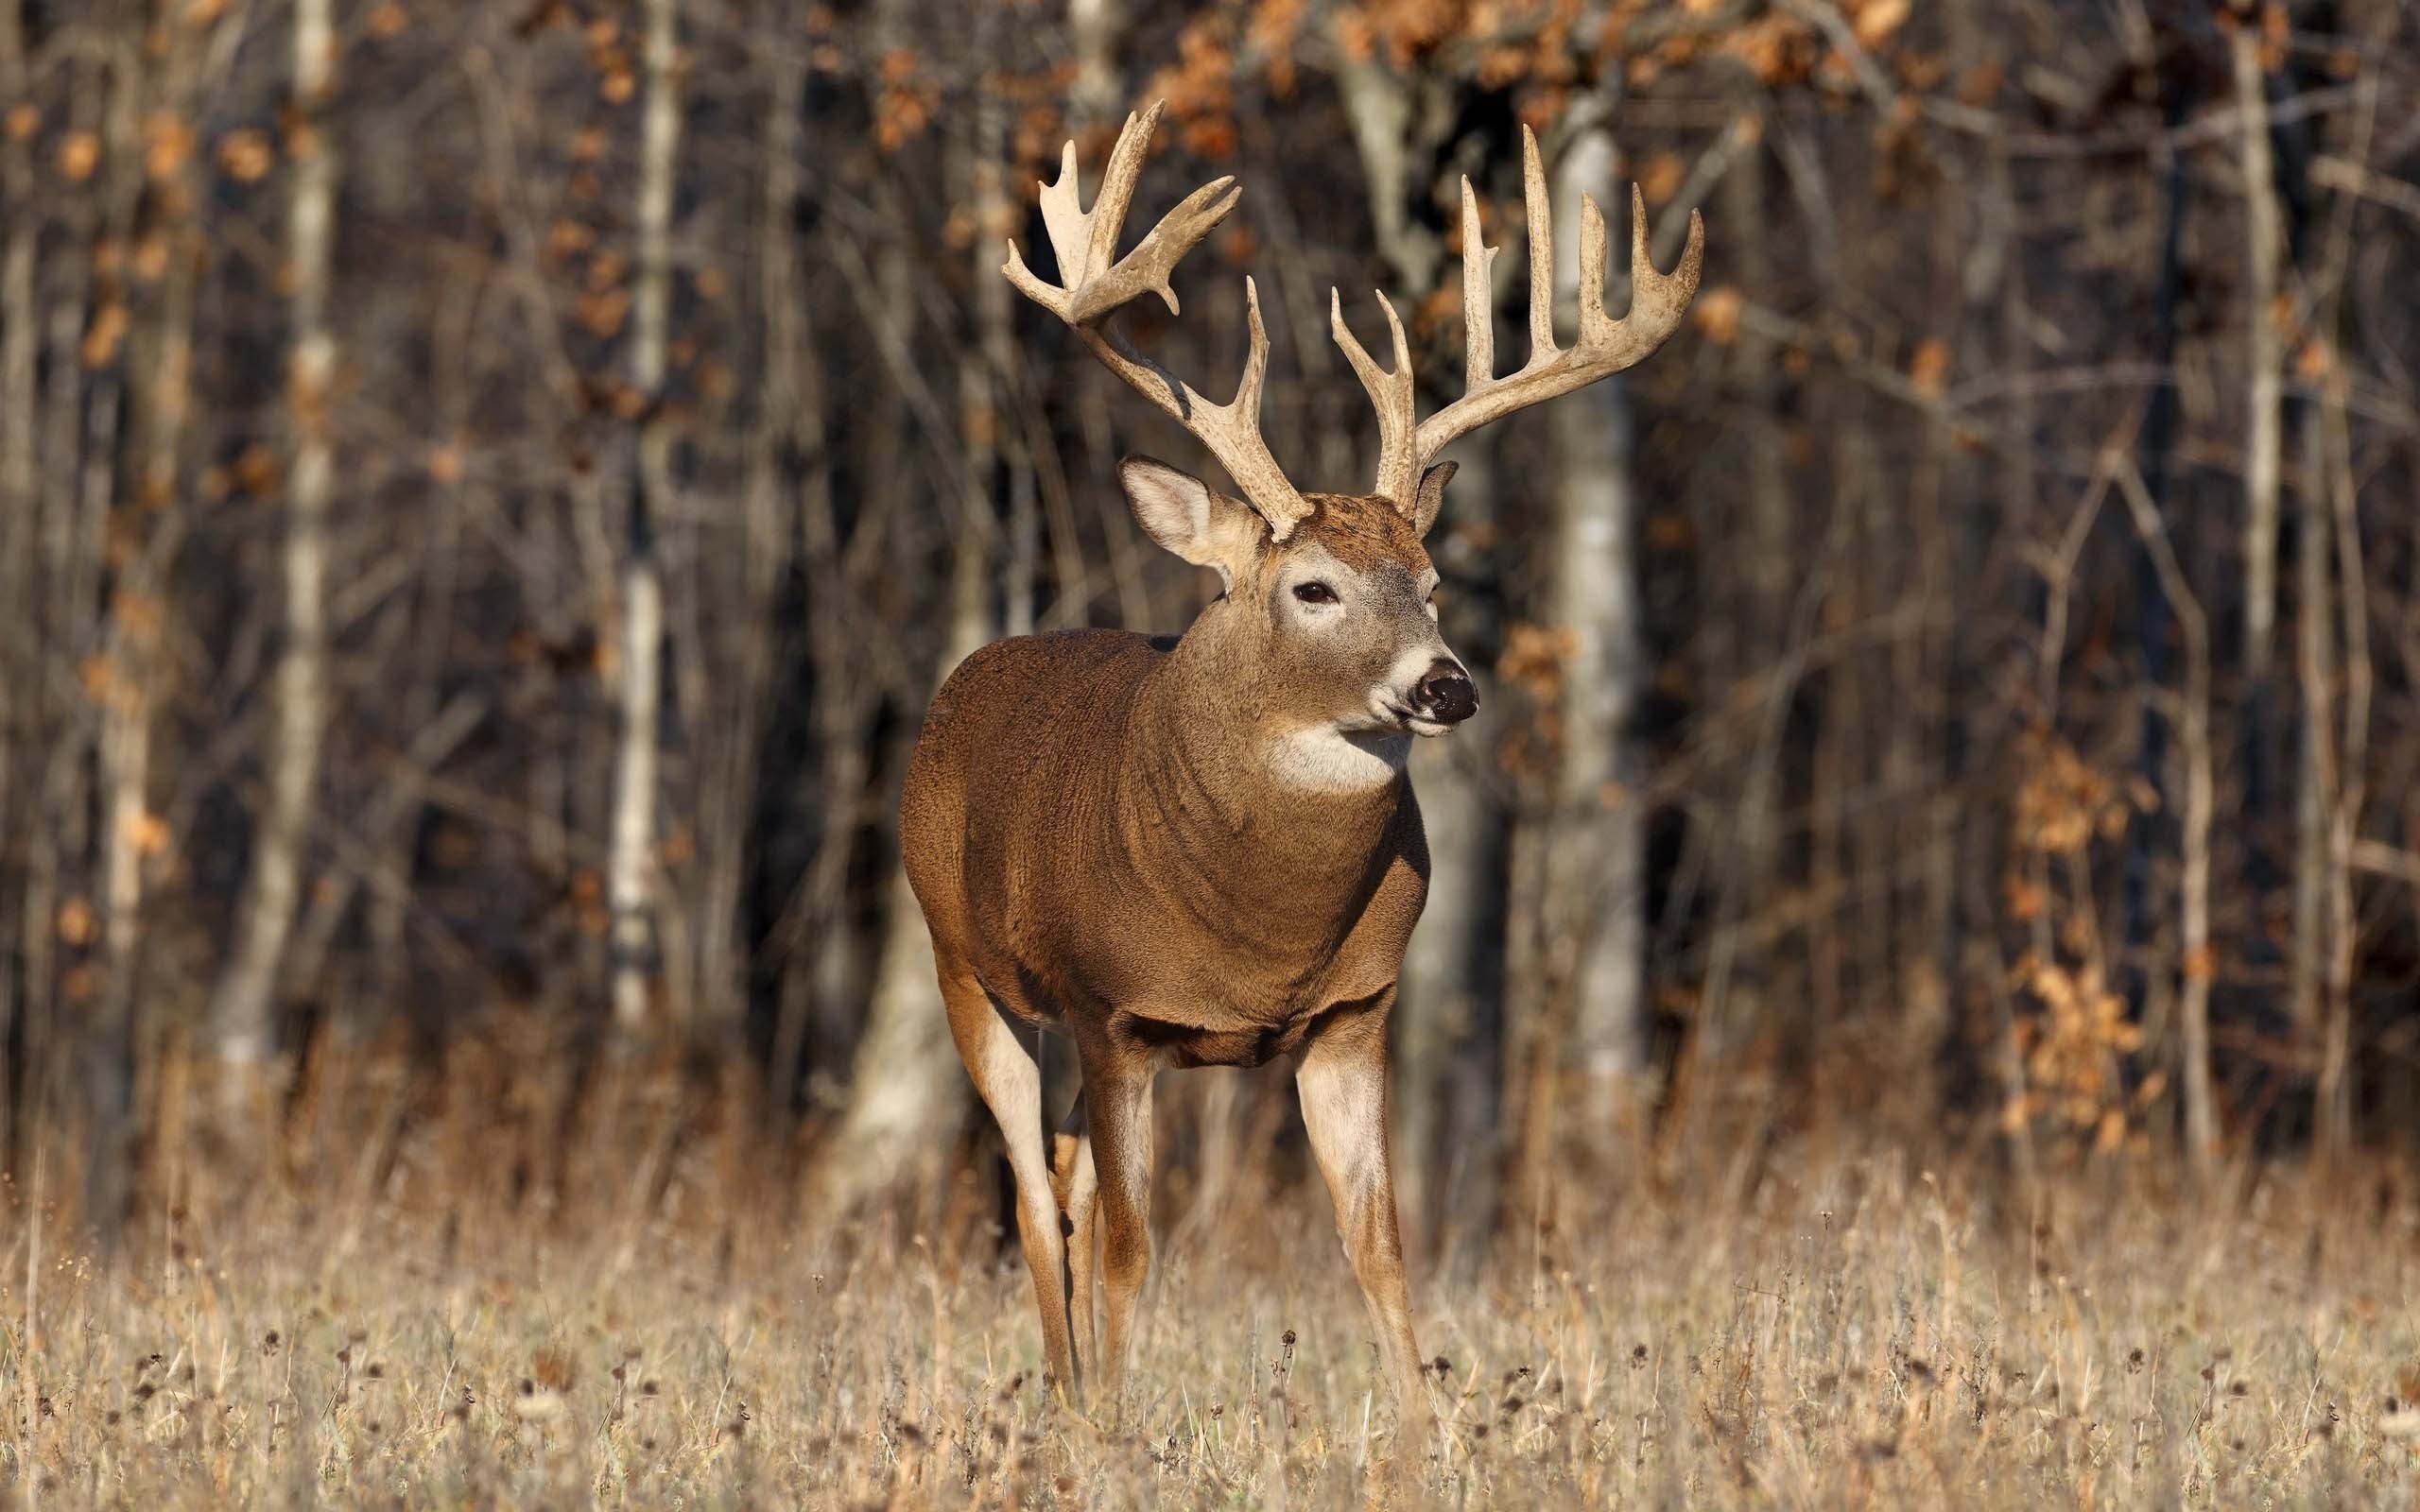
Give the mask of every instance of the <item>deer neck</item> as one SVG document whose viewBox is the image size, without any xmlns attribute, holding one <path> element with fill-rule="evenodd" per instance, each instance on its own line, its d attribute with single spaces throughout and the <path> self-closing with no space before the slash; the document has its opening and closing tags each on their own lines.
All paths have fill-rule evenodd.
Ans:
<svg viewBox="0 0 2420 1512">
<path fill-rule="evenodd" d="M 1402 769 L 1409 738 L 1351 735 L 1290 711 L 1255 673 L 1257 659 L 1197 625 L 1154 672 L 1131 728 L 1126 809 L 1130 834 L 1167 852 L 1156 859 L 1235 899 L 1271 899 L 1301 916 L 1307 926 L 1324 928 L 1331 900 L 1340 913 L 1360 897 L 1409 789 Z"/>
</svg>

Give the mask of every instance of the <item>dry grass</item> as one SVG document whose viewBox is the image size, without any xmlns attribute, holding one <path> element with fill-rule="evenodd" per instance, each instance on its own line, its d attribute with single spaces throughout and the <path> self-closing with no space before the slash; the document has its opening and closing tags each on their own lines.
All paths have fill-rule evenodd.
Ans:
<svg viewBox="0 0 2420 1512">
<path fill-rule="evenodd" d="M 406 1154 L 375 1201 L 344 1181 L 264 1183 L 214 1228 L 164 1207 L 112 1266 L 62 1251 L 46 1232 L 28 1316 L 24 1224 L 15 1225 L 5 1299 L 8 1493 L 65 1504 L 693 1505 L 1326 1506 L 1383 1496 L 1404 1504 L 2411 1505 L 2420 1332 L 2411 1302 L 2416 1214 L 2383 1176 L 2317 1201 L 2281 1174 L 2224 1206 L 2169 1201 L 2121 1177 L 2059 1187 L 2020 1221 L 1893 1158 L 1776 1163 L 1747 1208 L 1558 1193 L 1559 1224 L 1418 1295 L 1451 1440 L 1398 1482 L 1383 1476 L 1393 1413 L 1317 1189 L 1251 1190 L 1201 1235 L 1165 1245 L 1125 1433 L 1101 1432 L 1052 1407 L 1038 1380 L 1039 1337 L 1021 1268 L 992 1225 L 988 1179 L 964 1175 L 910 1219 L 818 1242 L 748 1187 L 708 1143 L 620 1183 L 645 1198 L 570 1209 L 431 1200 Z"/>
</svg>

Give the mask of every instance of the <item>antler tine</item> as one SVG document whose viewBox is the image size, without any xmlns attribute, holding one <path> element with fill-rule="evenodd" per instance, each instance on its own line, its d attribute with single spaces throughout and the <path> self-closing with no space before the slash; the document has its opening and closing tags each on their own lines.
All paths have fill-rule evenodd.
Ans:
<svg viewBox="0 0 2420 1512">
<path fill-rule="evenodd" d="M 1582 194 L 1578 294 L 1580 323 L 1579 345 L 1585 346 L 1608 325 L 1604 310 L 1607 249 L 1603 215 L 1592 196 Z M 1637 198 L 1638 191 L 1634 184 L 1634 227 L 1644 224 L 1643 204 Z"/>
<path fill-rule="evenodd" d="M 1257 425 L 1269 346 L 1254 286 L 1247 278 L 1250 349 L 1236 398 L 1229 405 L 1213 404 L 1109 328 L 1112 315 L 1145 293 L 1157 293 L 1173 315 L 1181 308 L 1170 281 L 1174 268 L 1234 208 L 1242 192 L 1230 176 L 1198 187 L 1121 259 L 1115 256 L 1116 243 L 1164 103 L 1128 116 L 1104 172 L 1103 181 L 1090 212 L 1080 206 L 1075 143 L 1066 144 L 1058 180 L 1043 186 L 1039 199 L 1063 283 L 1054 287 L 1030 271 L 1012 239 L 1002 270 L 1018 290 L 1068 323 L 1100 361 L 1204 443 L 1282 541 L 1310 510 L 1272 457 Z"/>
<path fill-rule="evenodd" d="M 1678 326 L 1699 285 L 1703 257 L 1703 226 L 1701 215 L 1692 209 L 1685 243 L 1673 273 L 1667 275 L 1655 269 L 1651 256 L 1649 225 L 1640 189 L 1633 184 L 1632 293 L 1630 311 L 1621 325 L 1643 320 L 1649 329 L 1661 329 L 1667 335 Z M 1605 334 L 1610 339 L 1614 333 L 1610 325 Z"/>
<path fill-rule="evenodd" d="M 1480 242 L 1476 198 L 1465 180 L 1463 296 L 1468 355 L 1466 393 L 1417 426 L 1413 479 L 1448 445 L 1478 427 L 1630 368 L 1650 355 L 1675 332 L 1701 281 L 1703 248 L 1703 219 L 1692 210 L 1686 245 L 1672 273 L 1658 272 L 1651 260 L 1643 195 L 1632 187 L 1632 299 L 1628 314 L 1615 321 L 1603 310 L 1608 246 L 1601 211 L 1585 196 L 1582 197 L 1578 336 L 1571 349 L 1558 349 L 1553 335 L 1551 207 L 1534 135 L 1524 128 L 1524 197 L 1530 246 L 1530 357 L 1521 369 L 1499 379 L 1493 375 L 1493 339 L 1488 265 L 1495 253 Z"/>
<path fill-rule="evenodd" d="M 1382 370 L 1351 331 L 1341 313 L 1340 294 L 1331 288 L 1331 334 L 1359 379 L 1378 416 L 1380 434 L 1378 474 L 1374 492 L 1400 503 L 1411 501 L 1420 465 L 1414 451 L 1416 434 L 1415 384 L 1405 331 L 1391 301 L 1381 290 L 1376 297 L 1389 325 L 1392 347 L 1392 371 Z"/>
<path fill-rule="evenodd" d="M 1494 380 L 1494 338 L 1492 266 L 1497 249 L 1486 247 L 1478 202 L 1470 180 L 1466 175 L 1461 180 L 1462 223 L 1462 286 L 1466 354 L 1466 391 L 1478 389 Z"/>
<path fill-rule="evenodd" d="M 1533 368 L 1558 352 L 1554 335 L 1553 256 L 1552 209 L 1546 178 L 1533 129 L 1523 125 L 1524 213 L 1529 246 L 1530 356 L 1529 366 Z"/>
</svg>

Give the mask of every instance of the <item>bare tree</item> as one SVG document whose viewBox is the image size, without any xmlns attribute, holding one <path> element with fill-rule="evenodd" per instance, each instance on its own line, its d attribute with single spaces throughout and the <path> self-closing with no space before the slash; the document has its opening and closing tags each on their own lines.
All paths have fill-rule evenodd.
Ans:
<svg viewBox="0 0 2420 1512">
<path fill-rule="evenodd" d="M 1625 380 L 1616 375 L 1551 412 L 1555 481 L 1548 540 L 1547 618 L 1567 640 L 1560 679 L 1560 761 L 1546 865 L 1562 963 L 1557 973 L 1571 1000 L 1572 1052 L 1584 1097 L 1579 1115 L 1591 1139 L 1611 1138 L 1640 1065 L 1644 934 L 1643 814 L 1636 755 L 1629 730 L 1640 678 L 1631 426 Z M 1587 123 L 1566 146 L 1555 172 L 1555 201 L 1574 216 L 1583 195 L 1617 205 L 1617 156 L 1608 121 Z M 1557 227 L 1554 294 L 1566 320 L 1580 300 L 1578 227 Z"/>
<path fill-rule="evenodd" d="M 634 455 L 627 478 L 626 557 L 621 584 L 620 732 L 614 769 L 607 888 L 612 919 L 612 995 L 614 1022 L 627 1033 L 646 1022 L 655 973 L 655 818 L 664 625 L 664 591 L 656 546 L 658 501 L 670 494 L 673 433 L 663 404 L 668 344 L 674 178 L 681 130 L 677 50 L 678 0 L 647 0 L 643 61 L 646 99 L 641 126 L 637 257 L 630 358 Z"/>
<path fill-rule="evenodd" d="M 297 910 L 312 802 L 328 716 L 327 628 L 328 520 L 335 483 L 331 413 L 337 349 L 327 322 L 337 163 L 326 116 L 335 79 L 337 43 L 330 0 L 297 0 L 292 26 L 293 80 L 287 149 L 295 164 L 286 235 L 293 328 L 287 393 L 292 456 L 287 484 L 284 577 L 286 639 L 277 677 L 268 799 L 256 835 L 235 946 L 212 1008 L 212 1045 L 236 1083 L 248 1080 L 274 1049 L 271 1012 L 282 961 Z"/>
</svg>

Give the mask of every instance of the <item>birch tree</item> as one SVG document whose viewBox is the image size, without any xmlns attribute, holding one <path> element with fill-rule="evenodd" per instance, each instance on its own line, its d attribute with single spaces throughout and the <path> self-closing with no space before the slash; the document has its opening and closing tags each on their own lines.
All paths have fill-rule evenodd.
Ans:
<svg viewBox="0 0 2420 1512">
<path fill-rule="evenodd" d="M 1571 1003 L 1572 1045 L 1583 1090 L 1581 1117 L 1592 1139 L 1610 1136 L 1639 1064 L 1644 934 L 1643 828 L 1635 750 L 1628 730 L 1640 680 L 1631 424 L 1625 377 L 1618 374 L 1562 401 L 1549 410 L 1554 474 L 1547 605 L 1549 622 L 1567 638 L 1561 679 L 1562 747 L 1547 866 L 1560 947 L 1569 953 L 1561 972 Z M 1553 175 L 1553 202 L 1570 223 L 1556 227 L 1555 289 L 1560 317 L 1568 324 L 1578 298 L 1578 209 L 1582 194 L 1617 207 L 1616 153 L 1608 123 L 1588 124 L 1567 144 Z"/>
<path fill-rule="evenodd" d="M 335 481 L 330 407 L 337 352 L 328 318 L 337 164 L 326 117 L 335 77 L 337 44 L 330 0 L 296 0 L 291 40 L 293 77 L 287 150 L 295 164 L 287 227 L 286 263 L 291 288 L 292 331 L 287 396 L 291 448 L 283 565 L 285 643 L 277 673 L 268 799 L 257 833 L 233 954 L 220 983 L 211 1016 L 215 1050 L 237 1080 L 245 1080 L 274 1050 L 272 1014 L 279 972 L 298 904 L 313 799 L 328 716 L 326 593 L 328 520 Z"/>
<path fill-rule="evenodd" d="M 611 989 L 614 1022 L 627 1033 L 647 1022 L 655 976 L 655 821 L 665 597 L 656 546 L 656 504 L 670 492 L 673 434 L 663 405 L 668 345 L 672 213 L 682 115 L 676 69 L 678 0 L 647 0 L 643 64 L 646 95 L 641 129 L 636 272 L 630 358 L 633 460 L 627 473 L 625 561 L 621 582 L 619 732 L 614 774 L 607 888 L 611 919 Z"/>
</svg>

